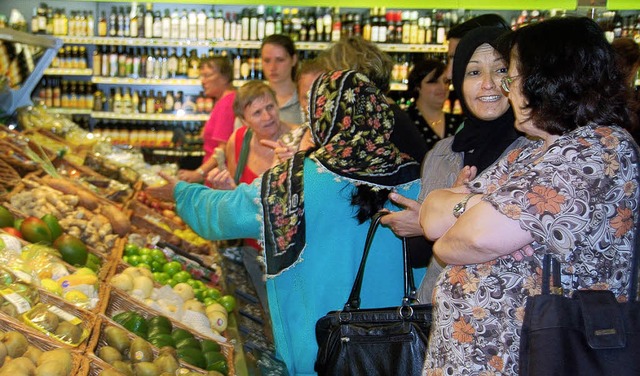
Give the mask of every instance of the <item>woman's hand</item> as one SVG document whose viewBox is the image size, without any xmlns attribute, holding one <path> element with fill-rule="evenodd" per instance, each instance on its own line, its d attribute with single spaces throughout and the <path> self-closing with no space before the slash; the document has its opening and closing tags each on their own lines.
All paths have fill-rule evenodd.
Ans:
<svg viewBox="0 0 640 376">
<path fill-rule="evenodd" d="M 166 185 L 155 187 L 151 187 L 144 190 L 149 195 L 159 200 L 174 202 L 174 197 L 173 193 L 178 180 L 172 176 L 169 175 L 163 172 L 160 172 L 157 174 L 167 181 Z"/>
<path fill-rule="evenodd" d="M 419 218 L 420 203 L 414 200 L 412 200 L 394 192 L 389 194 L 389 199 L 396 204 L 405 209 L 397 212 L 391 212 L 385 209 L 382 210 L 389 213 L 381 218 L 381 224 L 387 226 L 397 235 L 403 237 L 411 237 L 423 235 L 422 228 L 420 227 Z"/>
<path fill-rule="evenodd" d="M 191 183 L 197 183 L 202 182 L 204 178 L 201 174 L 194 170 L 192 170 L 180 169 L 177 174 L 177 178 L 180 180 L 185 181 Z"/>
<path fill-rule="evenodd" d="M 460 172 L 457 177 L 452 187 L 456 187 L 461 186 L 466 184 L 475 178 L 477 174 L 477 167 L 475 166 L 465 166 Z"/>
<path fill-rule="evenodd" d="M 229 171 L 226 169 L 224 169 L 215 168 L 209 172 L 207 176 L 207 181 L 209 181 L 212 188 L 222 190 L 234 190 L 237 186 Z"/>
<path fill-rule="evenodd" d="M 295 149 L 284 144 L 281 140 L 275 141 L 263 139 L 259 141 L 262 145 L 270 148 L 274 150 L 274 158 L 273 165 L 279 164 L 289 159 L 294 155 L 296 151 Z"/>
</svg>

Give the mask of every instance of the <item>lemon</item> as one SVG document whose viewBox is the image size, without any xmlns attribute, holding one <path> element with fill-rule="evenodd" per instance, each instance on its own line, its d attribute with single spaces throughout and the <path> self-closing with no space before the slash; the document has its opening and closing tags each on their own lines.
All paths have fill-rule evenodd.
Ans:
<svg viewBox="0 0 640 376">
<path fill-rule="evenodd" d="M 86 303 L 89 301 L 89 297 L 80 291 L 76 290 L 72 290 L 67 292 L 66 292 L 63 297 L 66 300 L 75 304 L 82 303 Z"/>
<path fill-rule="evenodd" d="M 49 292 L 58 296 L 62 296 L 63 292 L 63 290 L 61 286 L 54 280 L 50 278 L 45 278 L 40 281 L 41 285 L 42 288 Z"/>
</svg>

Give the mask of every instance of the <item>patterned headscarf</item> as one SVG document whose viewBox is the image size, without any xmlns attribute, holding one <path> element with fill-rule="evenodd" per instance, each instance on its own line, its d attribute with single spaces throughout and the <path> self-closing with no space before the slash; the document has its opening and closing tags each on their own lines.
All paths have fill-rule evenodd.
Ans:
<svg viewBox="0 0 640 376">
<path fill-rule="evenodd" d="M 365 75 L 351 71 L 336 71 L 321 75 L 312 85 L 310 100 L 310 130 L 317 148 L 308 156 L 329 170 L 357 184 L 365 184 L 377 189 L 390 189 L 397 185 L 409 182 L 419 178 L 419 164 L 389 141 L 394 126 L 393 113 L 382 94 Z M 303 183 L 303 164 L 306 152 L 297 152 L 293 158 L 264 172 L 262 183 L 262 200 L 264 211 L 264 246 L 267 268 L 267 276 L 274 276 L 296 263 L 305 245 L 305 229 Z"/>
</svg>

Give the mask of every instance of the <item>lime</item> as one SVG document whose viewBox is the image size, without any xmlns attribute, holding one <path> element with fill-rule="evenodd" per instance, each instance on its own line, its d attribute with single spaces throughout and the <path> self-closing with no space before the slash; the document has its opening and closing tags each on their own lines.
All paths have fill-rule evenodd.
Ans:
<svg viewBox="0 0 640 376">
<path fill-rule="evenodd" d="M 147 247 L 143 247 L 139 249 L 139 255 L 150 255 L 152 251 L 153 250 Z"/>
<path fill-rule="evenodd" d="M 142 268 L 144 268 L 151 271 L 151 266 L 148 264 L 141 262 L 137 264 L 137 267 Z"/>
<path fill-rule="evenodd" d="M 236 305 L 236 300 L 234 296 L 228 295 L 224 295 L 218 299 L 218 303 L 222 305 L 227 311 L 227 312 L 231 312 L 235 309 Z"/>
<path fill-rule="evenodd" d="M 138 255 L 131 255 L 133 256 L 128 256 L 128 263 L 133 266 L 137 266 L 140 262 L 140 256 Z"/>
<path fill-rule="evenodd" d="M 179 283 L 182 283 L 188 281 L 190 278 L 191 280 L 191 275 L 189 272 L 182 270 L 184 271 L 180 271 L 174 274 L 172 278 Z"/>
<path fill-rule="evenodd" d="M 166 280 L 165 284 L 170 286 L 173 287 L 178 283 L 178 282 L 171 278 L 170 278 Z"/>
<path fill-rule="evenodd" d="M 151 267 L 152 272 L 163 272 L 163 264 L 157 261 L 151 261 L 150 265 Z"/>
<path fill-rule="evenodd" d="M 169 279 L 170 278 L 168 274 L 163 272 L 153 272 L 153 280 L 162 285 L 165 285 Z"/>
<path fill-rule="evenodd" d="M 162 264 L 168 263 L 166 257 L 164 253 L 161 249 L 156 249 L 158 248 L 152 250 L 150 254 L 150 255 L 152 259 L 153 260 L 161 263 Z"/>
<path fill-rule="evenodd" d="M 138 255 L 139 253 L 139 247 L 136 245 L 132 243 L 127 243 L 124 248 L 124 254 L 125 256 Z"/>
<path fill-rule="evenodd" d="M 217 301 L 222 295 L 221 291 L 219 289 L 215 288 L 208 288 L 206 291 L 206 295 L 204 296 L 212 298 Z"/>
<path fill-rule="evenodd" d="M 182 265 L 180 262 L 176 261 L 171 261 L 163 265 L 163 271 L 171 276 L 172 276 L 181 271 L 182 271 Z"/>
</svg>

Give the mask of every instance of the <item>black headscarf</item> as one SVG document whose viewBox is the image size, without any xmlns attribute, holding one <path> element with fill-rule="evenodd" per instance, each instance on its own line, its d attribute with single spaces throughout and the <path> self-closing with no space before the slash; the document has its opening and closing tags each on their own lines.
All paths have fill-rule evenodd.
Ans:
<svg viewBox="0 0 640 376">
<path fill-rule="evenodd" d="M 471 112 L 465 102 L 462 90 L 466 68 L 476 49 L 483 44 L 487 43 L 498 51 L 498 38 L 505 33 L 504 29 L 491 26 L 487 26 L 472 30 L 463 37 L 458 45 L 454 56 L 452 77 L 455 90 L 461 104 L 465 118 L 463 129 L 455 135 L 452 147 L 453 152 L 464 152 L 464 165 L 476 166 L 479 173 L 491 165 L 501 156 L 505 149 L 520 136 L 514 128 L 515 117 L 511 105 L 502 116 L 494 120 L 485 121 L 478 118 Z"/>
<path fill-rule="evenodd" d="M 323 74 L 313 83 L 309 102 L 310 129 L 316 148 L 308 156 L 327 169 L 357 185 L 364 185 L 377 189 L 387 189 L 419 179 L 419 164 L 389 140 L 394 130 L 393 113 L 381 92 L 362 74 L 351 71 L 336 71 Z M 303 164 L 306 152 L 300 151 L 290 159 L 268 170 L 263 175 L 261 194 L 263 208 L 264 246 L 268 277 L 276 275 L 295 264 L 306 244 L 303 178 Z"/>
</svg>

